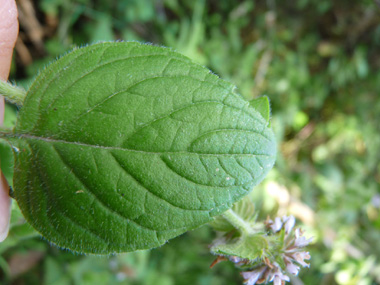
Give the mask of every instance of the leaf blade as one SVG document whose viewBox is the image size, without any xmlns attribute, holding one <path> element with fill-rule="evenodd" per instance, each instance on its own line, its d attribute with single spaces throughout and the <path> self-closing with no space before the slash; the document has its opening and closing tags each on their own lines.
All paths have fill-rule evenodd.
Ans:
<svg viewBox="0 0 380 285">
<path fill-rule="evenodd" d="M 236 201 L 248 193 L 265 175 L 274 164 L 275 144 L 273 135 L 266 122 L 242 97 L 234 92 L 234 86 L 219 79 L 205 68 L 168 49 L 132 43 L 103 43 L 76 50 L 49 66 L 35 81 L 28 93 L 18 119 L 11 143 L 21 150 L 16 152 L 15 195 L 27 220 L 48 239 L 60 246 L 80 252 L 107 253 L 138 250 L 160 246 L 171 238 L 207 222 L 230 207 Z"/>
</svg>

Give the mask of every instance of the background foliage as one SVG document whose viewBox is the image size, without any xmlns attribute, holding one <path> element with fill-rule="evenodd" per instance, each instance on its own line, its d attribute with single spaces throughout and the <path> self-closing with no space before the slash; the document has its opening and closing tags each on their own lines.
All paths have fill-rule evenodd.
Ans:
<svg viewBox="0 0 380 285">
<path fill-rule="evenodd" d="M 74 47 L 101 40 L 137 40 L 171 47 L 208 67 L 223 78 L 236 84 L 240 93 L 249 99 L 264 94 L 268 95 L 272 104 L 272 124 L 279 143 L 279 154 L 276 166 L 267 179 L 251 193 L 260 217 L 294 214 L 309 236 L 314 236 L 315 242 L 310 248 L 312 258 L 310 270 L 304 270 L 298 278 L 292 280 L 293 284 L 380 284 L 380 122 L 380 8 L 372 1 L 321 0 L 267 1 L 198 0 L 194 1 L 176 0 L 72 0 L 19 0 L 20 33 L 12 66 L 11 79 L 26 87 L 40 69 L 59 55 Z M 43 240 L 26 224 L 14 203 L 10 237 L 0 245 L 0 284 L 240 284 L 242 279 L 232 265 L 226 262 L 209 269 L 213 257 L 208 252 L 208 245 L 214 236 L 209 227 L 205 226 L 175 239 L 158 249 L 108 257 L 80 256 L 52 247 Z M 9 178 L 11 160 L 4 156 L 6 146 L 0 145 L 2 167 Z M 5 125 L 11 126 L 15 120 L 15 109 L 7 105 Z"/>
</svg>

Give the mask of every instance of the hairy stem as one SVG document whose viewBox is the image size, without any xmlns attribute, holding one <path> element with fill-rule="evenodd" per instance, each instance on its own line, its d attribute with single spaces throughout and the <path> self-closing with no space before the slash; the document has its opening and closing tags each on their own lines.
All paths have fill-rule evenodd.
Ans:
<svg viewBox="0 0 380 285">
<path fill-rule="evenodd" d="M 22 106 L 26 95 L 26 91 L 23 89 L 6 82 L 0 80 L 0 94 L 4 96 L 6 100 L 13 104 L 15 104 L 20 107 Z"/>
<path fill-rule="evenodd" d="M 226 220 L 230 223 L 244 235 L 253 235 L 254 233 L 254 231 L 250 225 L 245 221 L 237 214 L 231 209 L 230 209 L 224 213 L 223 216 Z"/>
<path fill-rule="evenodd" d="M 2 126 L 0 126 L 0 139 L 3 138 L 8 137 L 6 136 L 12 133 L 12 129 Z"/>
</svg>

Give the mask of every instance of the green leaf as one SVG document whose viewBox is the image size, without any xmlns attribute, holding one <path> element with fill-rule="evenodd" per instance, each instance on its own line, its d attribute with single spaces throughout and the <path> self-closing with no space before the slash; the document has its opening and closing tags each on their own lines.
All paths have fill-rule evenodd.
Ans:
<svg viewBox="0 0 380 285">
<path fill-rule="evenodd" d="M 11 104 L 6 103 L 4 107 L 4 119 L 3 126 L 9 128 L 13 128 L 15 124 L 16 120 L 16 109 L 14 105 L 9 105 Z"/>
<path fill-rule="evenodd" d="M 269 98 L 266 96 L 263 96 L 259 97 L 250 101 L 250 106 L 254 108 L 257 112 L 259 112 L 264 119 L 268 122 L 269 122 L 270 118 L 270 107 Z"/>
<path fill-rule="evenodd" d="M 65 271 L 65 269 L 56 259 L 49 257 L 48 256 L 45 260 L 44 265 L 44 284 L 59 285 L 68 285 L 72 283 L 68 275 Z"/>
<path fill-rule="evenodd" d="M 268 251 L 269 245 L 265 237 L 259 234 L 249 236 L 243 236 L 239 238 L 234 242 L 226 244 L 224 243 L 218 244 L 211 247 L 211 252 L 218 255 L 222 255 L 237 256 L 243 259 L 248 259 L 253 261 L 261 259 L 265 257 Z"/>
<path fill-rule="evenodd" d="M 14 165 L 13 156 L 12 152 L 11 147 L 5 140 L 0 139 L 0 163 L 1 171 L 4 175 L 7 181 L 11 182 L 9 183 L 11 184 L 13 173 L 13 169 Z"/>
<path fill-rule="evenodd" d="M 164 244 L 167 240 L 210 221 L 252 190 L 264 177 L 274 164 L 276 151 L 274 136 L 265 119 L 250 104 L 234 91 L 234 86 L 220 79 L 208 70 L 170 49 L 132 42 L 126 42 L 97 44 L 74 50 L 43 70 L 28 91 L 14 130 L 7 138 L 13 146 L 15 161 L 14 186 L 15 197 L 27 221 L 49 240 L 61 247 L 80 252 L 102 254 L 152 248 Z"/>
</svg>

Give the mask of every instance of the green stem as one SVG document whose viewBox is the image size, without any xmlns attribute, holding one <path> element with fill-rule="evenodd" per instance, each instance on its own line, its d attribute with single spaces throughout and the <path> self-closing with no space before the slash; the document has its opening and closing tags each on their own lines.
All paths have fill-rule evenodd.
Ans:
<svg viewBox="0 0 380 285">
<path fill-rule="evenodd" d="M 12 133 L 12 129 L 2 126 L 0 126 L 0 139 L 3 138 L 8 137 L 6 136 Z"/>
<path fill-rule="evenodd" d="M 224 213 L 223 214 L 222 216 L 237 229 L 244 235 L 252 235 L 255 233 L 250 224 L 245 221 L 237 214 L 231 209 L 230 209 Z"/>
<path fill-rule="evenodd" d="M 6 82 L 0 80 L 0 94 L 4 96 L 6 100 L 13 104 L 15 104 L 20 107 L 22 106 L 26 95 L 26 91 L 23 89 Z"/>
<path fill-rule="evenodd" d="M 2 124 L 0 127 L 0 133 L 9 133 L 13 130 L 11 128 L 3 126 Z"/>
</svg>

